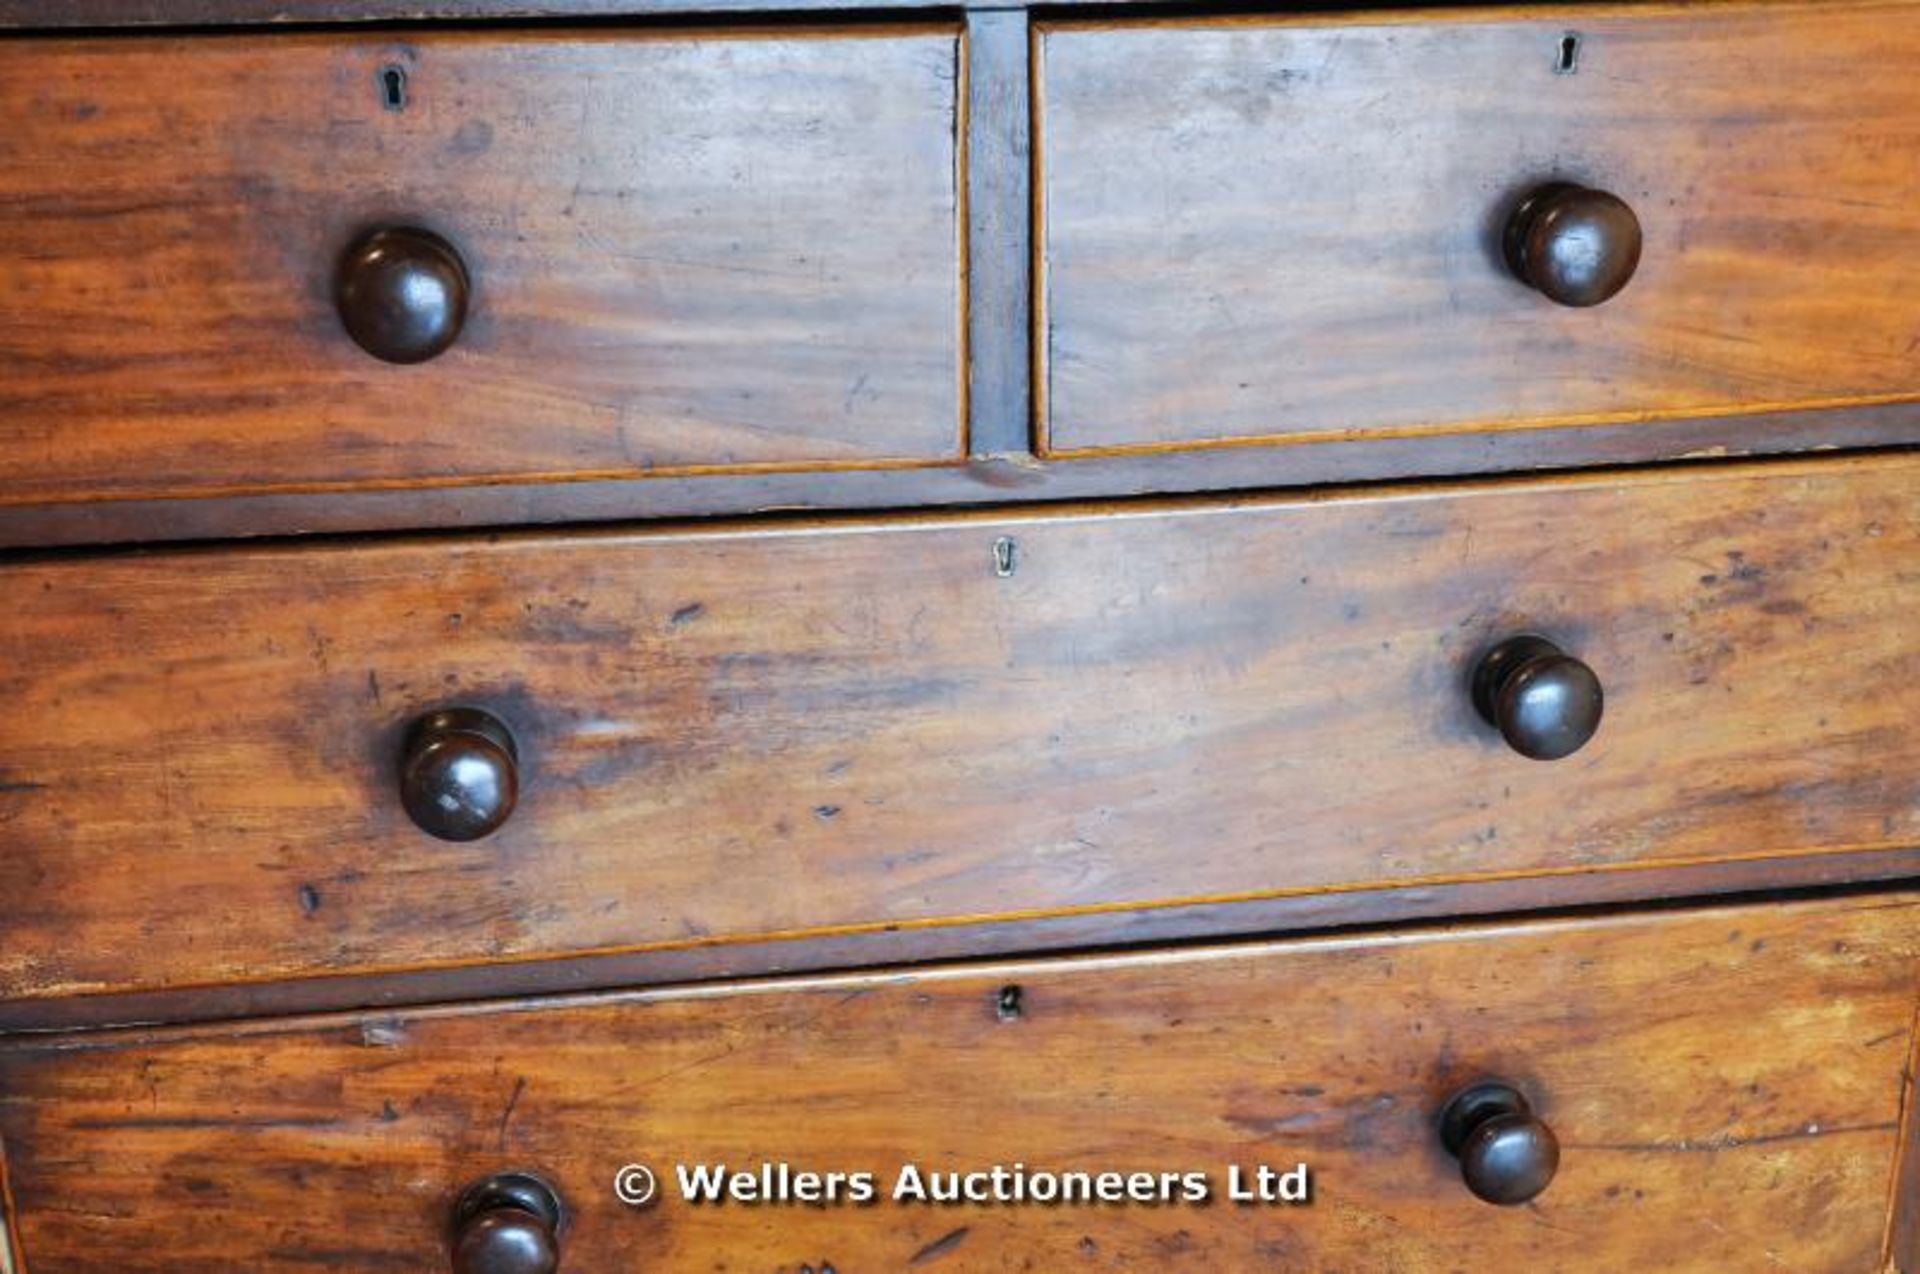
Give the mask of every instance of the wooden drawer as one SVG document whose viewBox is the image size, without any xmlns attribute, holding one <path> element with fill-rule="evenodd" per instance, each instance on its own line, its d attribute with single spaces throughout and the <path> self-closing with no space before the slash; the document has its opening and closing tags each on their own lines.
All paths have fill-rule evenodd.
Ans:
<svg viewBox="0 0 1920 1274">
<path fill-rule="evenodd" d="M 955 136 L 957 31 L 934 26 L 822 30 L 388 34 L 9 40 L 0 51 L 0 296 L 0 502 L 81 501 L 750 470 L 942 463 L 963 453 Z M 340 261 L 365 231 L 419 226 L 452 243 L 471 279 L 470 313 L 451 351 L 414 366 L 381 362 L 348 338 L 336 305 Z"/>
<path fill-rule="evenodd" d="M 817 1270 L 1135 1268 L 1881 1270 L 1898 1163 L 1920 901 L 1904 896 L 697 989 L 450 1011 L 0 1043 L 0 1131 L 25 1271 L 443 1269 L 454 1196 L 468 1181 L 508 1169 L 540 1173 L 564 1198 L 563 1270 Z M 1527 1208 L 1495 1209 L 1472 1198 L 1434 1129 L 1449 1094 L 1489 1075 L 1515 1084 L 1560 1145 L 1559 1173 Z M 890 1201 L 901 1172 L 978 1172 L 1018 1164 L 1038 1172 L 1207 1173 L 1212 1204 L 935 1206 Z M 694 1206 L 679 1195 L 677 1165 L 762 1165 L 874 1175 L 876 1203 Z M 1226 1197 L 1228 1168 L 1284 1170 L 1308 1165 L 1312 1206 L 1237 1206 Z M 618 1203 L 613 1179 L 630 1162 L 650 1167 L 664 1191 L 644 1210 Z"/>
<path fill-rule="evenodd" d="M 1912 401 L 1920 391 L 1913 295 L 1920 286 L 1920 16 L 1913 5 L 1834 3 L 1404 13 L 1351 17 L 1046 23 L 1038 36 L 1044 450 L 1060 455 L 1257 440 L 1291 443 L 1632 423 L 1650 419 Z M 1564 308 L 1520 283 L 1502 260 L 1504 225 L 1527 194 L 1555 181 L 1605 190 L 1626 201 L 1641 225 L 1641 264 L 1623 292 L 1595 308 Z"/>
<path fill-rule="evenodd" d="M 8 608 L 0 673 L 0 897 L 6 898 L 0 1000 L 595 953 L 737 952 L 744 939 L 855 939 L 1064 918 L 1098 921 L 1129 908 L 1347 899 L 1357 891 L 1413 891 L 1432 914 L 1447 890 L 1535 879 L 1527 904 L 1669 891 L 1672 873 L 1714 867 L 1708 888 L 1777 885 L 1805 866 L 1902 852 L 1920 837 L 1920 731 L 1911 618 L 1920 550 L 1920 461 L 1906 457 L 1259 501 L 819 524 L 232 549 L 18 561 L 0 568 Z M 430 838 L 408 819 L 397 775 L 415 720 L 450 706 L 491 712 L 518 747 L 519 808 L 491 837 L 462 844 Z M 1522 758 L 1475 712 L 1468 680 L 1496 642 L 1543 633 L 1596 671 L 1608 705 L 1593 742 L 1553 764 Z"/>
</svg>

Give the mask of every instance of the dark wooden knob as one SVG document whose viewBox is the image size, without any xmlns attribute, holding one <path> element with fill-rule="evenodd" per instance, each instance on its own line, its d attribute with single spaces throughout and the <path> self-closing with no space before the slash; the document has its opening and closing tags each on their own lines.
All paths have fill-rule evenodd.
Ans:
<svg viewBox="0 0 1920 1274">
<path fill-rule="evenodd" d="M 1505 257 L 1518 278 L 1559 304 L 1580 308 L 1600 304 L 1617 294 L 1632 277 L 1641 257 L 1642 235 L 1638 219 L 1627 203 L 1609 193 L 1564 183 L 1545 186 L 1528 196 L 1511 216 L 1505 235 Z"/>
<path fill-rule="evenodd" d="M 512 1172 L 487 1178 L 468 1188 L 456 1205 L 452 1257 L 453 1274 L 555 1274 L 560 1265 L 559 1240 L 563 1212 L 557 1195 L 537 1177 Z"/>
<path fill-rule="evenodd" d="M 1440 1134 L 1445 1148 L 1459 1160 L 1464 1183 L 1477 1198 L 1504 1206 L 1523 1204 L 1539 1196 L 1554 1178 L 1559 1162 L 1559 1145 L 1551 1129 L 1534 1115 L 1525 1097 L 1510 1084 L 1493 1080 L 1478 1082 L 1456 1094 L 1441 1111 Z"/>
<path fill-rule="evenodd" d="M 421 829 L 440 839 L 463 842 L 479 839 L 498 829 L 512 813 L 518 797 L 517 749 L 508 728 L 492 715 L 475 709 L 455 708 L 432 713 L 416 722 L 407 736 L 400 772 L 401 794 L 407 813 Z"/>
<path fill-rule="evenodd" d="M 1555 760 L 1575 753 L 1595 735 L 1603 715 L 1604 699 L 1601 684 L 1592 669 L 1541 636 L 1523 635 L 1501 642 L 1482 658 L 1473 675 L 1472 697 L 1481 716 L 1498 729 L 1511 748 L 1534 760 Z"/>
<path fill-rule="evenodd" d="M 458 252 L 441 237 L 420 228 L 401 227 L 376 230 L 354 243 L 339 262 L 336 280 L 336 302 L 345 328 L 357 344 L 377 358 L 397 365 L 429 361 L 449 348 L 461 332 L 468 306 L 471 279 Z"/>
</svg>

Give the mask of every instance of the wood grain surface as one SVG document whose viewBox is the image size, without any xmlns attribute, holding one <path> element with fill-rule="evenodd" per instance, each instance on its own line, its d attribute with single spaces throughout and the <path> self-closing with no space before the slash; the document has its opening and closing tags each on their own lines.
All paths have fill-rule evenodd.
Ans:
<svg viewBox="0 0 1920 1274">
<path fill-rule="evenodd" d="M 0 50 L 0 362 L 0 503 L 456 485 L 491 479 L 578 479 L 743 469 L 943 463 L 963 454 L 961 218 L 955 145 L 959 30 L 936 26 L 823 29 L 355 34 L 10 40 Z M 393 367 L 367 356 L 345 336 L 331 298 L 336 260 L 365 228 L 418 223 L 455 243 L 474 278 L 474 310 L 454 350 L 423 366 Z M 387 69 L 405 74 L 403 108 L 386 101 Z"/>
<path fill-rule="evenodd" d="M 10 999 L 447 965 L 1385 888 L 1903 848 L 1920 832 L 1910 565 L 1920 542 L 1920 459 L 1888 458 L 1245 502 L 1096 507 L 1049 513 L 230 549 L 20 561 L 1 567 L 0 810 L 9 845 L 0 860 L 0 991 Z M 520 810 L 494 837 L 460 847 L 424 838 L 399 807 L 395 770 L 408 723 L 455 704 L 487 708 L 513 728 L 522 757 Z M 1597 740 L 1569 760 L 1544 765 L 1517 757 L 1473 713 L 1465 684 L 1487 646 L 1519 631 L 1540 631 L 1597 669 L 1610 703 Z"/>
<path fill-rule="evenodd" d="M 571 1209 L 564 1268 L 764 1271 L 1222 1269 L 1880 1270 L 1915 999 L 1916 898 L 1902 896 L 900 973 L 448 1011 L 0 1042 L 0 1130 L 10 1163 L 25 1271 L 443 1270 L 451 1199 L 468 1181 L 501 1169 L 534 1169 L 553 1181 Z M 875 1173 L 884 1191 L 906 1163 L 928 1172 L 988 1170 L 1208 1172 L 1216 1195 L 1211 1206 L 693 1206 L 677 1196 L 677 1163 Z M 1563 1146 L 1560 1175 L 1533 1205 L 1503 1211 L 1473 1200 L 1434 1135 L 1434 1114 L 1455 1088 L 1490 1074 L 1518 1083 Z M 1220 1197 L 1228 1167 L 1309 1165 L 1314 1195 L 1306 1207 L 1242 1206 Z M 636 1161 L 669 1178 L 664 1199 L 642 1211 L 615 1202 L 614 1173 Z"/>
<path fill-rule="evenodd" d="M 1381 15 L 1044 24 L 1037 46 L 1045 450 L 1064 453 L 1255 439 L 1304 442 L 1364 436 L 1509 430 L 1913 398 L 1920 393 L 1912 296 L 1920 284 L 1920 23 L 1912 3 L 1736 4 L 1411 12 Z M 1610 190 L 1636 209 L 1646 237 L 1640 270 L 1621 295 L 1593 310 L 1563 310 L 1515 281 L 1498 256 L 1499 229 L 1524 192 L 1557 179 Z M 1556 73 L 1561 40 L 1580 37 L 1574 73 Z"/>
</svg>

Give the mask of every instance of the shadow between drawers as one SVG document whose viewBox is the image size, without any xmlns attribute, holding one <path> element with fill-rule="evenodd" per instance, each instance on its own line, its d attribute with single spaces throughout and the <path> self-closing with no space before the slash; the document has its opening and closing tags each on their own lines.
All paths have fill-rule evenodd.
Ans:
<svg viewBox="0 0 1920 1274">
<path fill-rule="evenodd" d="M 978 958 L 1060 953 L 1185 941 L 1231 939 L 1575 908 L 1666 905 L 1691 899 L 1871 884 L 1920 877 L 1920 846 L 1663 866 L 1606 869 L 1502 879 L 1301 894 L 1257 899 L 1134 907 L 1030 918 L 889 926 L 858 931 L 687 945 L 638 951 L 427 969 L 0 1002 L 0 1036 L 389 1008 Z M 1920 1240 L 1920 1217 L 1901 1231 Z"/>
</svg>

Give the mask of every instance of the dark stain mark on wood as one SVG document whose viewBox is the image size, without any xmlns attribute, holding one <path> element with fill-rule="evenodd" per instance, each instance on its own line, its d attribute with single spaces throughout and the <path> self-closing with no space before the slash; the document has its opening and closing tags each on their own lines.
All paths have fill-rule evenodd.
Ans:
<svg viewBox="0 0 1920 1274">
<path fill-rule="evenodd" d="M 1162 1257 L 1173 1258 L 1188 1255 L 1195 1251 L 1197 1247 L 1191 1231 L 1183 1228 L 1169 1234 L 1157 1236 L 1152 1242 L 1152 1246 Z"/>
<path fill-rule="evenodd" d="M 304 915 L 311 916 L 319 910 L 322 904 L 322 896 L 319 890 L 312 884 L 304 883 L 298 888 L 298 897 L 300 909 Z"/>
<path fill-rule="evenodd" d="M 461 125 L 450 141 L 448 149 L 456 155 L 479 155 L 489 150 L 493 142 L 494 132 L 492 126 L 484 120 L 469 120 Z"/>
<path fill-rule="evenodd" d="M 909 1266 L 918 1266 L 944 1257 L 960 1246 L 970 1233 L 970 1227 L 962 1226 L 951 1231 L 920 1248 L 909 1261 Z"/>
<path fill-rule="evenodd" d="M 832 804 L 824 804 L 814 807 L 813 814 L 822 821 L 830 821 L 839 816 L 842 811 L 842 807 Z"/>
<path fill-rule="evenodd" d="M 677 608 L 670 617 L 670 623 L 677 627 L 694 621 L 703 615 L 705 608 L 703 603 L 693 602 Z"/>
</svg>

